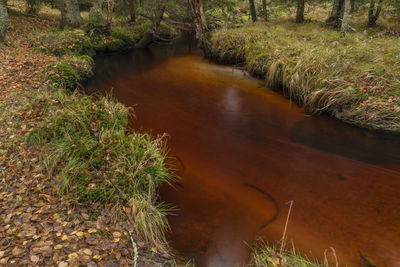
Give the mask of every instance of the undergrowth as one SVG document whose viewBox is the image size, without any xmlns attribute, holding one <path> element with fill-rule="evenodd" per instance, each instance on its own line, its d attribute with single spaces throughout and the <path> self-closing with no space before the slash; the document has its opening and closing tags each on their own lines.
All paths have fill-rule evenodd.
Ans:
<svg viewBox="0 0 400 267">
<path fill-rule="evenodd" d="M 344 38 L 339 38 L 339 33 L 321 23 L 313 22 L 298 24 L 287 18 L 275 18 L 267 23 L 248 24 L 240 28 L 232 29 L 222 29 L 214 33 L 211 39 L 213 56 L 219 61 L 230 63 L 243 64 L 249 71 L 257 76 L 264 78 L 269 86 L 283 90 L 285 95 L 305 107 L 311 113 L 326 112 L 344 121 L 370 128 L 400 131 L 400 65 L 396 63 L 400 60 L 400 42 L 397 37 L 386 36 L 382 37 L 372 36 L 366 33 L 350 33 Z"/>
<path fill-rule="evenodd" d="M 291 250 L 285 250 L 280 252 L 277 248 L 273 246 L 269 246 L 263 242 L 260 242 L 253 247 L 250 257 L 250 263 L 246 266 L 251 267 L 269 267 L 286 266 L 309 267 L 329 267 L 328 261 L 321 262 L 316 259 L 312 260 L 300 255 L 294 248 Z"/>
<path fill-rule="evenodd" d="M 22 110 L 42 110 L 42 123 L 26 137 L 26 143 L 30 145 L 39 145 L 43 152 L 43 161 L 37 164 L 45 164 L 48 174 L 57 178 L 58 183 L 57 190 L 60 195 L 66 195 L 71 201 L 87 205 L 99 202 L 104 207 L 111 209 L 116 216 L 125 216 L 131 223 L 136 235 L 162 251 L 166 249 L 165 233 L 168 228 L 168 224 L 165 216 L 169 208 L 158 200 L 157 190 L 161 184 L 170 181 L 171 175 L 165 164 L 165 147 L 164 136 L 153 138 L 149 135 L 135 132 L 127 133 L 128 118 L 130 110 L 123 105 L 108 97 L 102 97 L 96 98 L 78 93 L 66 93 L 62 90 L 40 90 L 27 93 Z"/>
</svg>

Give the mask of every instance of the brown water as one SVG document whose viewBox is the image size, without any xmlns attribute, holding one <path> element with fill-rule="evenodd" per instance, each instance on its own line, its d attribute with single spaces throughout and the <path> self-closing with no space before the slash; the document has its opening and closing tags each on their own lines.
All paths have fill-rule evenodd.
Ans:
<svg viewBox="0 0 400 267">
<path fill-rule="evenodd" d="M 176 173 L 182 178 L 175 188 L 165 187 L 162 191 L 162 199 L 178 207 L 177 215 L 168 218 L 172 227 L 171 244 L 183 255 L 194 259 L 199 266 L 233 266 L 247 262 L 249 255 L 249 245 L 259 236 L 272 243 L 281 239 L 288 210 L 287 202 L 293 200 L 293 206 L 288 227 L 288 243 L 292 243 L 305 254 L 323 258 L 325 250 L 332 259 L 330 246 L 335 249 L 339 261 L 344 265 L 363 266 L 360 252 L 380 266 L 400 266 L 400 136 L 372 132 L 349 126 L 324 116 L 315 117 L 307 116 L 303 110 L 276 93 L 265 88 L 262 81 L 249 77 L 239 70 L 215 64 L 203 59 L 199 51 L 190 53 L 176 46 L 105 56 L 97 59 L 96 77 L 87 85 L 90 90 L 112 91 L 120 101 L 135 108 L 137 119 L 131 123 L 138 130 L 150 131 L 154 134 L 166 132 L 170 135 L 168 143 L 170 154 L 177 167 Z"/>
</svg>

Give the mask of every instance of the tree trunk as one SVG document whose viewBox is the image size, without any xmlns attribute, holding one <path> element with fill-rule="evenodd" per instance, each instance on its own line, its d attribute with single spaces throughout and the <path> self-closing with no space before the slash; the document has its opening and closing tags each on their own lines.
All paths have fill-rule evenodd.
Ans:
<svg viewBox="0 0 400 267">
<path fill-rule="evenodd" d="M 335 27 L 335 28 L 341 26 L 340 19 L 343 15 L 344 11 L 343 7 L 344 5 L 344 0 L 334 0 L 331 13 L 329 17 L 327 18 L 326 23 L 331 24 Z"/>
<path fill-rule="evenodd" d="M 253 22 L 256 22 L 257 21 L 257 17 L 255 5 L 254 0 L 249 0 L 249 5 L 251 17 Z"/>
<path fill-rule="evenodd" d="M 92 22 L 97 23 L 101 22 L 102 18 L 102 12 L 103 0 L 95 0 L 92 7 L 91 7 L 89 15 L 89 21 Z"/>
<path fill-rule="evenodd" d="M 376 26 L 376 22 L 379 17 L 380 13 L 382 9 L 382 0 L 379 0 L 377 9 L 375 13 L 375 2 L 374 0 L 370 0 L 369 12 L 368 17 L 368 25 L 366 26 L 373 27 L 371 26 Z"/>
<path fill-rule="evenodd" d="M 263 17 L 265 21 L 268 21 L 268 17 L 267 4 L 266 0 L 262 0 L 262 9 Z"/>
<path fill-rule="evenodd" d="M 114 5 L 114 0 L 107 0 L 107 18 L 106 27 L 108 32 L 111 33 L 112 16 Z"/>
<path fill-rule="evenodd" d="M 37 15 L 39 13 L 41 4 L 40 1 L 41 0 L 26 0 L 26 13 L 32 15 Z"/>
<path fill-rule="evenodd" d="M 8 28 L 8 21 L 7 4 L 7 0 L 0 0 L 0 43 L 4 42 L 7 28 Z"/>
<path fill-rule="evenodd" d="M 145 48 L 150 44 L 152 43 L 155 35 L 160 25 L 163 18 L 165 12 L 166 6 L 164 6 L 166 5 L 162 6 L 160 12 L 156 18 L 154 19 L 152 24 L 143 37 L 135 47 L 138 48 Z"/>
<path fill-rule="evenodd" d="M 356 5 L 355 4 L 356 0 L 351 0 L 350 3 L 351 1 L 351 6 L 350 13 L 354 13 L 356 10 Z"/>
<path fill-rule="evenodd" d="M 304 14 L 305 0 L 298 0 L 297 7 L 296 21 L 297 23 L 301 23 L 304 22 Z"/>
<path fill-rule="evenodd" d="M 135 24 L 136 22 L 136 9 L 135 0 L 131 0 L 129 1 L 130 7 L 129 5 L 130 15 L 130 22 L 131 24 Z"/>
<path fill-rule="evenodd" d="M 208 39 L 207 35 L 207 31 L 206 20 L 204 14 L 203 5 L 202 0 L 191 0 L 191 4 L 193 20 L 194 24 L 195 24 L 196 38 L 198 41 L 199 46 L 203 51 L 206 58 L 210 58 L 211 56 L 211 45 Z"/>
<path fill-rule="evenodd" d="M 341 37 L 345 37 L 348 29 L 348 18 L 350 11 L 351 5 L 350 0 L 344 0 L 344 11 L 341 26 L 340 35 Z"/>
<path fill-rule="evenodd" d="M 60 2 L 61 20 L 60 26 L 62 27 L 67 26 L 74 27 L 78 27 L 83 24 L 83 20 L 80 14 L 79 5 L 77 1 L 78 0 L 64 0 Z"/>
</svg>

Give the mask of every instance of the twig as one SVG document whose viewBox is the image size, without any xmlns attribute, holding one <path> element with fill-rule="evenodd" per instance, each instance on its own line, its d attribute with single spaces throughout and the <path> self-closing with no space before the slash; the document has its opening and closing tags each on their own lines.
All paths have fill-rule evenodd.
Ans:
<svg viewBox="0 0 400 267">
<path fill-rule="evenodd" d="M 282 240 L 280 251 L 281 256 L 282 254 L 282 253 L 285 243 L 286 236 L 286 232 L 287 228 L 290 215 L 293 203 L 293 200 L 290 201 L 285 204 L 289 204 L 290 202 L 290 205 L 288 213 L 286 220 L 284 231 L 283 235 Z"/>
</svg>

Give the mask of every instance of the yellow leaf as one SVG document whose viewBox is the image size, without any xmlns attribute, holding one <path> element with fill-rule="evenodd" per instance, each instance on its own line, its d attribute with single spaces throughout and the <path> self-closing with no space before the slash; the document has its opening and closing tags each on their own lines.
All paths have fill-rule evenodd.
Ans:
<svg viewBox="0 0 400 267">
<path fill-rule="evenodd" d="M 114 241 L 116 243 L 120 241 L 120 238 L 115 238 Z"/>
<path fill-rule="evenodd" d="M 54 249 L 57 250 L 61 249 L 63 246 L 60 244 L 58 244 L 54 246 Z"/>
<path fill-rule="evenodd" d="M 89 234 L 97 232 L 97 230 L 93 228 L 90 228 L 88 231 L 88 233 L 91 233 Z"/>
<path fill-rule="evenodd" d="M 62 226 L 66 227 L 65 226 L 69 223 L 67 222 L 62 222 Z"/>
<path fill-rule="evenodd" d="M 114 238 L 118 238 L 121 237 L 121 233 L 119 232 L 113 232 L 112 234 Z"/>
<path fill-rule="evenodd" d="M 73 222 L 75 223 L 73 224 L 79 224 L 81 222 L 77 219 L 76 218 Z"/>
<path fill-rule="evenodd" d="M 92 254 L 92 251 L 89 249 L 84 249 L 83 253 L 84 251 L 84 255 L 85 254 L 89 256 L 93 255 Z"/>
<path fill-rule="evenodd" d="M 78 254 L 74 252 L 74 253 L 69 254 L 68 257 L 69 259 L 73 259 L 78 257 Z"/>
<path fill-rule="evenodd" d="M 63 235 L 62 238 L 63 242 L 64 241 L 68 239 L 68 236 L 67 235 Z"/>
<path fill-rule="evenodd" d="M 81 237 L 85 234 L 82 232 L 78 232 L 77 231 L 76 236 Z"/>
<path fill-rule="evenodd" d="M 97 255 L 93 256 L 93 259 L 100 259 L 102 257 L 100 255 Z"/>
<path fill-rule="evenodd" d="M 57 237 L 61 236 L 61 233 L 57 232 L 59 233 L 56 233 L 56 235 Z"/>
<path fill-rule="evenodd" d="M 60 217 L 58 213 L 57 213 L 53 215 L 53 219 L 56 220 Z"/>
</svg>

